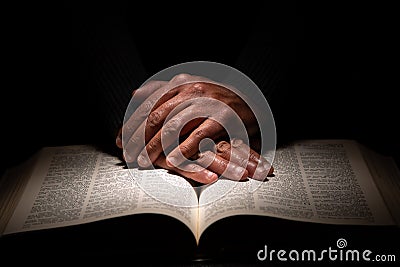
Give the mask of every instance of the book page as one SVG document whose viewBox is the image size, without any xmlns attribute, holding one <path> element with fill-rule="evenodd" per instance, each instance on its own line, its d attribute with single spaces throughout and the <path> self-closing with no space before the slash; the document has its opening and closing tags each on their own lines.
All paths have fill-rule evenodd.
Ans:
<svg viewBox="0 0 400 267">
<path fill-rule="evenodd" d="M 147 179 L 152 180 L 170 177 L 174 180 L 174 176 L 167 173 L 163 170 L 153 170 L 143 171 L 135 169 L 125 169 L 121 161 L 115 157 L 89 146 L 68 146 L 64 147 L 50 147 L 42 149 L 29 181 L 19 202 L 3 234 L 72 225 L 86 223 L 109 218 L 140 213 L 157 213 L 171 216 L 181 221 L 195 234 L 198 214 L 197 209 L 188 207 L 197 202 L 197 197 L 193 189 L 185 185 L 186 181 L 182 178 L 176 181 L 181 181 L 182 185 L 174 189 L 183 193 L 170 192 L 170 197 L 177 198 L 187 206 L 174 206 L 163 203 L 146 194 L 138 184 L 137 179 Z M 169 191 L 161 189 L 166 195 Z"/>
<path fill-rule="evenodd" d="M 37 154 L 27 160 L 13 167 L 6 170 L 0 181 L 0 236 L 2 232 L 3 233 L 8 223 L 8 221 L 11 217 L 16 207 L 26 185 L 31 174 L 34 165 L 37 159 Z"/>
<path fill-rule="evenodd" d="M 392 218 L 375 184 L 356 142 L 345 140 L 328 140 L 314 141 L 310 140 L 296 143 L 276 150 L 274 162 L 275 176 L 264 182 L 260 182 L 260 186 L 255 191 L 251 190 L 251 182 L 237 183 L 230 192 L 215 202 L 206 205 L 202 205 L 211 195 L 218 194 L 218 188 L 207 188 L 200 197 L 200 203 L 201 207 L 199 213 L 200 221 L 199 234 L 214 222 L 225 217 L 242 214 L 250 214 L 277 217 L 294 220 L 322 223 L 343 224 L 390 225 L 394 223 Z"/>
<path fill-rule="evenodd" d="M 381 155 L 370 149 L 364 146 L 360 146 L 363 155 L 370 170 L 373 175 L 374 181 L 382 196 L 394 220 L 399 227 L 400 225 L 400 172 L 398 168 L 396 163 L 392 157 Z"/>
</svg>

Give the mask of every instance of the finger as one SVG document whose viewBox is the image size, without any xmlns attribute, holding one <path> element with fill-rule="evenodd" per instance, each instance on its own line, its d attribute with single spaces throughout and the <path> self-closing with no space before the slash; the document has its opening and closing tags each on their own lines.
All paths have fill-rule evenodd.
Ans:
<svg viewBox="0 0 400 267">
<path fill-rule="evenodd" d="M 144 85 L 137 89 L 133 90 L 132 94 L 132 98 L 129 104 L 127 111 L 127 114 L 130 110 L 134 111 L 137 110 L 140 105 L 152 94 L 157 90 L 166 85 L 168 83 L 165 81 L 149 81 Z M 120 134 L 116 138 L 120 137 L 122 142 L 122 132 L 120 132 Z M 131 126 L 134 127 L 136 126 Z"/>
<path fill-rule="evenodd" d="M 184 84 L 181 91 L 174 97 L 159 106 L 149 114 L 145 128 L 145 133 L 146 151 L 143 150 L 138 160 L 140 166 L 147 167 L 157 159 L 162 149 L 160 145 L 160 136 L 156 136 L 157 132 L 163 127 L 162 125 L 168 117 L 173 117 L 179 113 L 184 109 L 186 109 L 184 115 L 181 114 L 175 118 L 181 116 L 180 121 L 181 120 L 179 127 L 180 134 L 176 134 L 175 141 L 181 136 L 196 128 L 194 126 L 199 125 L 198 120 L 192 118 L 201 117 L 205 118 L 213 114 L 219 113 L 223 114 L 220 109 L 217 108 L 206 100 L 202 98 L 199 101 L 195 96 L 204 92 L 204 88 L 203 84 L 195 82 Z M 195 102 L 201 108 L 191 106 Z M 145 152 L 151 153 L 148 158 Z M 194 120 L 190 122 L 186 124 L 188 120 Z M 172 142 L 167 142 L 169 146 Z M 180 127 L 185 124 L 184 128 Z"/>
<path fill-rule="evenodd" d="M 263 169 L 268 171 L 268 175 L 272 174 L 274 170 L 271 164 L 263 157 L 258 153 L 251 148 L 244 142 L 242 140 L 236 139 L 232 139 L 231 141 L 232 147 L 242 151 L 250 151 L 250 161 L 259 163 L 257 167 L 263 167 Z"/>
<path fill-rule="evenodd" d="M 122 128 L 120 128 L 117 134 L 116 141 L 116 146 L 122 149 Z"/>
<path fill-rule="evenodd" d="M 138 162 L 139 166 L 144 167 L 148 167 L 155 163 L 157 159 L 163 152 L 167 152 L 166 149 L 172 145 L 179 137 L 185 135 L 200 125 L 204 120 L 203 118 L 199 118 L 191 121 L 185 125 L 179 133 L 174 134 L 172 133 L 167 135 L 163 135 L 163 142 L 161 139 L 162 135 L 162 131 L 157 132 L 151 140 L 147 143 L 145 147 L 141 152 L 138 157 Z M 173 126 L 166 125 L 166 128 L 169 128 Z"/>
<path fill-rule="evenodd" d="M 189 94 L 184 92 L 185 88 L 182 92 L 158 106 L 150 113 L 147 119 L 147 122 L 145 126 L 145 131 L 146 143 L 160 130 L 163 124 L 169 115 L 171 119 L 175 115 L 180 112 L 184 109 L 191 105 L 191 101 L 187 101 L 193 98 Z M 187 105 L 184 103 L 187 102 Z"/>
<path fill-rule="evenodd" d="M 165 118 L 169 111 L 170 111 L 177 105 L 190 98 L 192 98 L 190 94 L 191 91 L 199 91 L 196 86 L 196 81 L 208 81 L 208 79 L 200 76 L 196 76 L 185 74 L 177 75 L 166 84 L 161 82 L 162 83 L 149 84 L 153 86 L 150 89 L 155 91 L 147 98 L 144 101 L 138 108 L 134 107 L 134 112 L 124 124 L 122 131 L 122 136 L 123 144 L 129 140 L 141 124 L 150 116 L 150 120 L 156 121 L 154 123 L 149 123 L 149 127 L 155 129 L 149 131 L 147 140 L 151 138 L 160 127 L 161 123 Z M 182 94 L 175 100 L 168 103 L 169 107 L 166 111 L 157 108 L 181 92 L 188 92 Z M 161 85 L 161 87 L 156 90 L 157 86 L 154 85 Z M 153 113 L 150 111 L 158 109 Z M 186 90 L 192 87 L 193 90 Z M 162 108 L 168 107 L 167 105 Z"/>
<path fill-rule="evenodd" d="M 171 86 L 179 86 L 183 84 L 189 83 L 200 82 L 211 82 L 211 80 L 205 77 L 201 76 L 193 75 L 185 73 L 181 73 L 173 77 L 169 82 Z"/>
<path fill-rule="evenodd" d="M 246 179 L 248 176 L 248 172 L 246 169 L 231 161 L 227 160 L 211 151 L 206 151 L 198 154 L 199 158 L 195 160 L 199 165 L 208 169 L 219 175 L 221 175 L 229 179 L 237 181 Z"/>
<path fill-rule="evenodd" d="M 151 81 L 145 83 L 145 84 L 138 88 L 132 91 L 132 98 L 129 104 L 129 108 L 132 110 L 136 110 L 143 102 L 155 92 L 161 88 L 166 86 L 169 83 L 166 81 L 161 81 L 155 80 L 157 81 Z"/>
<path fill-rule="evenodd" d="M 167 156 L 167 164 L 170 164 L 172 166 L 178 166 L 187 159 L 190 158 L 199 152 L 199 147 L 200 141 L 206 138 L 216 139 L 222 136 L 225 132 L 224 128 L 216 121 L 210 119 L 206 119 L 201 125 L 192 131 L 192 133 L 176 148 Z"/>
<path fill-rule="evenodd" d="M 219 142 L 216 146 L 216 154 L 222 157 L 227 160 L 231 161 L 248 170 L 249 177 L 258 180 L 264 180 L 268 175 L 272 174 L 273 170 L 272 166 L 262 157 L 256 152 L 249 147 L 243 142 L 236 139 L 232 140 L 233 145 L 225 141 Z"/>
<path fill-rule="evenodd" d="M 201 124 L 202 118 L 190 121 L 187 125 L 183 125 L 183 121 L 191 117 L 187 117 L 192 113 L 192 109 L 188 109 L 188 111 L 185 110 L 178 114 L 177 117 L 170 120 L 164 126 L 165 130 L 156 134 L 146 146 L 145 141 L 145 122 L 142 123 L 126 144 L 124 148 L 124 154 L 125 160 L 129 163 L 138 162 L 139 166 L 144 167 L 150 166 L 164 150 L 179 140 L 179 136 L 187 133 L 187 132 Z"/>
<path fill-rule="evenodd" d="M 136 161 L 138 155 L 145 145 L 145 143 L 144 136 L 145 138 L 144 128 L 145 122 L 142 122 L 141 126 L 137 129 L 133 135 L 126 141 L 123 140 L 123 151 L 124 157 L 127 163 L 132 163 Z"/>
<path fill-rule="evenodd" d="M 153 81 L 149 81 L 139 88 L 133 91 L 132 96 L 140 102 L 144 101 L 150 97 L 159 99 L 159 101 L 155 100 L 154 102 L 159 102 L 160 104 L 164 102 L 160 97 L 170 90 L 185 84 L 192 83 L 199 81 L 211 81 L 204 77 L 187 74 L 178 74 L 173 77 L 170 81 L 159 81 L 157 80 Z M 161 92 L 159 92 L 160 90 L 161 88 Z"/>
<path fill-rule="evenodd" d="M 136 105 L 138 101 L 131 101 L 127 111 L 133 114 L 128 114 L 129 118 L 124 123 L 122 136 L 123 142 L 128 140 L 146 118 L 151 111 L 158 106 L 175 95 L 174 89 L 177 90 L 183 90 L 183 88 L 176 88 L 182 86 L 190 86 L 197 82 L 208 82 L 212 81 L 205 77 L 186 74 L 180 74 L 173 77 L 167 84 L 163 81 L 150 81 L 134 92 L 135 97 L 134 99 L 138 98 L 140 104 L 143 99 L 143 104 Z M 147 92 L 153 92 L 149 97 Z M 145 92 L 144 95 L 140 92 Z"/>
<path fill-rule="evenodd" d="M 154 134 L 155 130 L 151 133 L 148 134 L 147 139 L 143 140 L 145 136 L 145 130 L 143 127 L 143 123 L 148 116 L 151 110 L 156 109 L 161 105 L 185 89 L 193 85 L 190 83 L 185 84 L 185 82 L 206 79 L 198 76 L 194 76 L 185 74 L 181 74 L 176 76 L 167 83 L 151 83 L 144 85 L 154 91 L 132 114 L 122 128 L 122 144 L 126 146 L 126 159 L 132 162 L 135 160 L 138 153 L 144 146 L 147 140 L 151 138 Z M 172 103 L 170 109 L 174 108 L 175 105 L 180 104 L 179 103 Z M 154 113 L 153 120 L 157 121 L 157 113 Z M 161 118 L 165 117 L 169 110 L 162 114 Z M 161 124 L 157 123 L 154 128 L 159 128 Z"/>
<path fill-rule="evenodd" d="M 139 105 L 131 115 L 128 120 L 124 123 L 122 131 L 123 143 L 128 142 L 129 140 L 142 123 L 146 121 L 147 118 L 151 111 L 157 108 L 161 104 L 175 96 L 182 88 L 176 87 L 171 88 L 170 84 L 166 84 L 154 92 Z"/>
<path fill-rule="evenodd" d="M 146 144 L 146 146 L 138 156 L 138 164 L 142 167 L 149 167 L 159 156 L 162 152 L 169 153 L 165 151 L 175 143 L 177 148 L 180 137 L 197 128 L 206 118 L 196 118 L 197 114 L 197 107 L 192 105 L 190 100 L 179 105 L 169 114 L 172 118 L 165 122 L 161 130 L 157 132 L 153 138 Z M 177 166 L 185 160 L 182 160 Z"/>
<path fill-rule="evenodd" d="M 176 88 L 178 91 L 175 96 L 165 101 L 169 96 L 163 96 L 155 105 L 148 117 L 145 131 L 146 143 L 161 129 L 162 125 L 169 114 L 171 118 L 172 117 L 186 107 L 184 104 L 181 108 L 176 108 L 183 103 L 188 102 L 187 106 L 191 105 L 192 101 L 187 101 L 192 99 L 197 96 L 196 93 L 198 94 L 203 92 L 203 86 L 196 82 L 192 82 L 194 78 L 199 76 L 191 76 L 191 78 L 185 79 L 191 81 L 183 85 L 178 85 L 179 88 Z M 174 79 L 170 84 L 175 84 L 177 83 Z M 181 79 L 175 78 L 182 82 L 183 78 Z"/>
<path fill-rule="evenodd" d="M 251 161 L 249 158 L 249 151 L 243 151 L 233 148 L 232 148 L 231 144 L 225 141 L 220 141 L 216 146 L 216 154 L 225 159 L 247 169 L 250 177 L 253 177 L 255 169 L 257 168 L 257 162 Z"/>
<path fill-rule="evenodd" d="M 166 169 L 173 171 L 187 178 L 197 182 L 205 184 L 209 184 L 214 182 L 218 179 L 218 175 L 207 169 L 200 166 L 196 164 L 192 163 L 187 164 L 181 168 L 171 167 L 167 165 L 166 160 L 164 155 L 160 155 L 160 157 L 156 160 L 155 164 L 160 167 Z"/>
<path fill-rule="evenodd" d="M 178 105 L 171 114 L 172 118 L 167 121 L 163 126 L 161 130 L 157 132 L 153 138 L 149 141 L 138 157 L 138 162 L 139 166 L 146 167 L 150 166 L 159 156 L 163 152 L 167 152 L 166 150 L 175 143 L 177 147 L 180 136 L 184 135 L 196 128 L 203 122 L 204 118 L 196 118 L 196 107 L 192 106 Z M 174 115 L 177 111 L 177 113 L 174 117 Z M 182 160 L 180 163 L 184 162 Z M 178 166 L 179 164 L 175 165 Z"/>
<path fill-rule="evenodd" d="M 159 89 L 164 86 L 169 82 L 167 81 L 153 80 L 146 83 L 132 92 L 132 97 L 134 96 L 136 101 L 140 102 L 144 101 L 147 98 L 153 93 Z"/>
</svg>

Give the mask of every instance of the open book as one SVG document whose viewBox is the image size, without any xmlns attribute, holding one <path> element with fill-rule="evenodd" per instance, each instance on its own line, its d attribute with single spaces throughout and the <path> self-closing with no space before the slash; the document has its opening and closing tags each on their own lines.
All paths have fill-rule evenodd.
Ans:
<svg viewBox="0 0 400 267">
<path fill-rule="evenodd" d="M 351 140 L 308 140 L 297 142 L 277 149 L 273 163 L 275 171 L 274 176 L 263 182 L 254 183 L 254 181 L 236 182 L 222 179 L 198 192 L 183 178 L 164 170 L 127 170 L 119 159 L 92 146 L 83 145 L 43 148 L 34 158 L 18 168 L 6 172 L 1 185 L 0 233 L 5 235 L 36 230 L 63 227 L 88 223 L 116 217 L 147 213 L 166 215 L 178 220 L 191 231 L 196 242 L 200 242 L 208 227 L 219 220 L 236 215 L 250 215 L 265 216 L 287 220 L 328 224 L 363 225 L 395 225 L 400 223 L 400 201 L 399 197 L 400 179 L 399 172 L 392 158 L 380 156 Z M 148 194 L 152 189 L 161 193 L 164 200 L 174 200 L 176 205 L 169 204 Z M 147 184 L 146 191 L 139 184 Z"/>
</svg>

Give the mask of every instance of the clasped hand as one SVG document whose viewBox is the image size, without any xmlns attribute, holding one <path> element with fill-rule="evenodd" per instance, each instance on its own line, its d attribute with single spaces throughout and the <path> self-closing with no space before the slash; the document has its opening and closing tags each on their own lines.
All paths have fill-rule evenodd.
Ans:
<svg viewBox="0 0 400 267">
<path fill-rule="evenodd" d="M 117 146 L 123 150 L 123 157 L 128 164 L 136 164 L 143 168 L 148 168 L 152 165 L 173 171 L 189 179 L 204 184 L 212 183 L 222 175 L 226 178 L 234 180 L 243 180 L 249 177 L 258 180 L 263 180 L 274 171 L 268 161 L 259 155 L 257 151 L 257 142 L 249 146 L 241 139 L 234 137 L 241 122 L 252 142 L 260 139 L 257 121 L 251 109 L 242 98 L 226 86 L 217 83 L 203 77 L 186 74 L 180 74 L 168 81 L 151 81 L 133 91 L 131 105 L 135 106 L 133 113 L 126 119 L 118 134 L 116 141 Z M 225 125 L 230 125 L 231 130 L 227 130 Z"/>
</svg>

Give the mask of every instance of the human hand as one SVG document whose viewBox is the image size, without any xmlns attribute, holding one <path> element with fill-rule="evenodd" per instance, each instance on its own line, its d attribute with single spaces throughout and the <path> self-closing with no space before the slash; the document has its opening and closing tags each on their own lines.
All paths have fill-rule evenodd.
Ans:
<svg viewBox="0 0 400 267">
<path fill-rule="evenodd" d="M 244 125 L 248 134 L 253 137 L 258 134 L 258 124 L 252 111 L 240 97 L 223 85 L 217 84 L 203 77 L 182 74 L 176 76 L 168 82 L 164 81 L 151 81 L 133 92 L 137 108 L 124 124 L 117 139 L 117 146 L 124 149 L 125 160 L 129 163 L 135 163 L 144 168 L 154 165 L 175 171 L 186 177 L 202 183 L 209 183 L 215 181 L 221 173 L 228 178 L 238 180 L 247 176 L 262 181 L 273 168 L 254 150 L 247 147 L 247 155 L 244 150 L 245 144 L 237 146 L 237 141 L 231 145 L 226 142 L 217 143 L 214 150 L 209 150 L 199 153 L 199 146 L 202 140 L 209 138 L 215 141 L 228 136 L 224 125 L 234 118 L 233 113 L 237 114 Z M 171 148 L 166 157 L 164 155 L 166 148 Z M 183 139 L 180 144 L 174 144 L 178 139 Z M 216 100 L 224 105 L 214 105 Z M 186 159 L 196 159 L 188 163 Z"/>
</svg>

